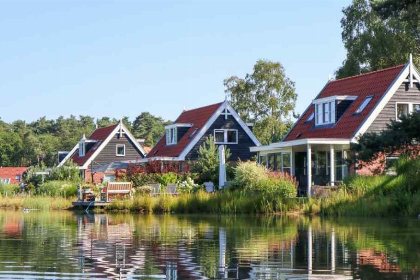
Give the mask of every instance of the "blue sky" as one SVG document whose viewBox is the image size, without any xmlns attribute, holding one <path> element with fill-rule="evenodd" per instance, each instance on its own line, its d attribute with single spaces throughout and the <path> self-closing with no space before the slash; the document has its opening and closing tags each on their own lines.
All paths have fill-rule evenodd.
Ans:
<svg viewBox="0 0 420 280">
<path fill-rule="evenodd" d="M 342 8 L 350 4 L 350 0 L 312 1 L 204 1 L 19 1 L 0 1 L 0 118 L 7 122 L 19 119 L 33 121 L 43 116 L 54 119 L 60 116 L 80 115 L 120 117 L 129 116 L 132 120 L 144 110 L 174 121 L 185 105 L 187 109 L 219 102 L 224 99 L 223 79 L 233 75 L 242 77 L 252 71 L 253 64 L 259 59 L 267 59 L 281 62 L 286 70 L 286 75 L 295 82 L 298 95 L 296 110 L 300 114 L 320 90 L 345 58 L 345 50 L 341 41 L 341 28 Z"/>
</svg>

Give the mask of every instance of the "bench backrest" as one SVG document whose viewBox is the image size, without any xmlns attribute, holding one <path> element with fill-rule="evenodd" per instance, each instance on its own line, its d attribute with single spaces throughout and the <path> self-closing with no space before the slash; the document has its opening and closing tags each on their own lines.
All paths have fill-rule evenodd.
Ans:
<svg viewBox="0 0 420 280">
<path fill-rule="evenodd" d="M 131 190 L 133 185 L 132 182 L 109 182 L 107 188 L 108 192 L 110 190 L 117 191 L 119 190 L 124 191 Z"/>
</svg>

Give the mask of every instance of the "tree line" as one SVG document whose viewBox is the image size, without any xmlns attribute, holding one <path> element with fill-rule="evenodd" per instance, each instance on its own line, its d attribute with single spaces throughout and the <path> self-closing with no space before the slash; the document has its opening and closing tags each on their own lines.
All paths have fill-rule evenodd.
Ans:
<svg viewBox="0 0 420 280">
<path fill-rule="evenodd" d="M 104 117 L 96 120 L 90 116 L 71 116 L 67 118 L 61 116 L 55 120 L 44 117 L 32 122 L 28 123 L 22 120 L 17 120 L 11 123 L 7 123 L 0 120 L 0 166 L 24 166 L 39 165 L 41 162 L 47 166 L 53 166 L 57 164 L 57 151 L 70 151 L 81 138 L 84 133 L 87 137 L 94 131 L 96 127 L 105 127 L 119 122 L 116 118 Z M 164 126 L 172 123 L 147 112 L 142 112 L 132 123 L 127 116 L 123 118 L 123 122 L 131 131 L 136 138 L 141 138 L 145 139 L 145 145 L 149 146 L 153 146 L 158 140 L 164 132 Z"/>
</svg>

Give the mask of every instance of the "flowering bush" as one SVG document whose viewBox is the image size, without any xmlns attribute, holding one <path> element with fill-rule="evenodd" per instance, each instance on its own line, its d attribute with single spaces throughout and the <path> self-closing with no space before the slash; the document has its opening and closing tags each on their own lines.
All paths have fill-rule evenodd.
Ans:
<svg viewBox="0 0 420 280">
<path fill-rule="evenodd" d="M 181 181 L 177 186 L 177 191 L 180 193 L 190 193 L 199 186 L 197 185 L 199 184 L 195 184 L 194 180 L 191 177 L 187 176 L 185 180 Z"/>
</svg>

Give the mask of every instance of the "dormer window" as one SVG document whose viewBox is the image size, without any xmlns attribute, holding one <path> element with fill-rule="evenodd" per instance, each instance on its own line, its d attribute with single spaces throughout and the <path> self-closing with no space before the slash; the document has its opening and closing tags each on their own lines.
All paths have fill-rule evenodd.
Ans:
<svg viewBox="0 0 420 280">
<path fill-rule="evenodd" d="M 315 107 L 315 114 L 314 112 L 315 120 L 315 126 L 322 125 L 327 125 L 336 123 L 337 119 L 342 115 L 342 106 L 340 105 L 340 109 L 337 114 L 337 103 L 343 104 L 347 104 L 346 107 L 358 97 L 354 96 L 331 96 L 323 98 L 314 100 L 313 103 Z"/>
<path fill-rule="evenodd" d="M 177 144 L 178 140 L 182 138 L 185 134 L 193 125 L 194 124 L 188 123 L 174 123 L 176 124 L 169 125 L 165 127 L 166 145 L 173 145 Z"/>
<path fill-rule="evenodd" d="M 315 124 L 318 125 L 322 125 L 335 123 L 335 101 L 329 101 L 331 102 L 326 102 L 318 104 L 315 105 L 315 113 L 316 119 Z"/>
<path fill-rule="evenodd" d="M 175 126 L 176 127 L 171 127 L 166 129 L 166 144 L 169 145 L 173 145 L 177 143 L 177 127 Z"/>
<path fill-rule="evenodd" d="M 83 137 L 79 142 L 79 157 L 83 157 L 85 156 L 86 148 L 85 140 L 86 140 L 85 136 L 83 136 Z"/>
</svg>

